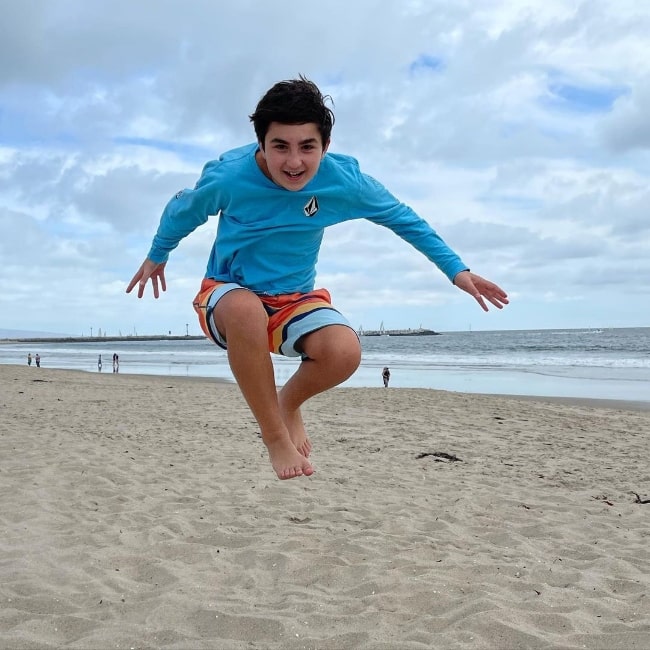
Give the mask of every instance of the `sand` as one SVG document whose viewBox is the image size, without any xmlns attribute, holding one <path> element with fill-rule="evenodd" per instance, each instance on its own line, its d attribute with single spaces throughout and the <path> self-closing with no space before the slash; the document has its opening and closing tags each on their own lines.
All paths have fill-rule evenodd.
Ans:
<svg viewBox="0 0 650 650">
<path fill-rule="evenodd" d="M 413 389 L 336 389 L 309 402 L 304 414 L 314 445 L 315 476 L 280 482 L 272 471 L 254 421 L 235 386 L 210 380 L 90 373 L 4 365 L 0 375 L 0 648 L 420 649 L 431 648 L 650 648 L 650 505 L 636 502 L 650 497 L 650 411 L 588 403 L 563 403 Z"/>
</svg>

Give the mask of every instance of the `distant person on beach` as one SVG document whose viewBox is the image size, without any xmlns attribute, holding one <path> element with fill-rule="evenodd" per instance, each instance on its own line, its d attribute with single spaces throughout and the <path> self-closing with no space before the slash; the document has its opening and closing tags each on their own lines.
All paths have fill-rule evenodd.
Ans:
<svg viewBox="0 0 650 650">
<path fill-rule="evenodd" d="M 35 360 L 36 366 L 40 368 L 40 359 L 41 359 L 39 354 L 37 353 L 34 358 Z"/>
<path fill-rule="evenodd" d="M 506 293 L 497 285 L 475 274 L 421 217 L 395 197 L 377 181 L 361 172 L 357 161 L 347 155 L 327 153 L 334 117 L 317 85 L 302 77 L 277 83 L 264 94 L 251 117 L 257 142 L 223 153 L 219 159 L 207 163 L 194 189 L 180 190 L 166 205 L 148 255 L 125 289 L 128 294 L 137 286 L 137 297 L 141 299 L 150 280 L 155 298 L 166 289 L 165 268 L 171 250 L 212 215 L 219 215 L 218 229 L 202 284 L 193 304 L 205 335 L 227 351 L 230 366 L 243 395 L 257 421 L 273 467 L 280 480 L 312 475 L 314 470 L 309 460 L 312 444 L 305 431 L 300 406 L 311 397 L 342 383 L 356 371 L 362 358 L 359 338 L 347 319 L 333 307 L 327 289 L 314 289 L 316 263 L 325 227 L 361 217 L 392 230 L 433 262 L 456 287 L 468 293 L 487 311 L 486 301 L 500 309 L 508 302 Z M 270 352 L 303 360 L 278 393 Z"/>
<path fill-rule="evenodd" d="M 31 366 L 32 362 L 32 357 L 31 353 L 28 353 L 27 358 L 28 367 L 29 366 Z"/>
<path fill-rule="evenodd" d="M 101 372 L 102 368 L 102 361 L 101 354 L 99 354 L 98 359 L 97 366 L 98 364 L 98 371 Z"/>
<path fill-rule="evenodd" d="M 382 376 L 384 387 L 387 388 L 389 384 L 390 376 L 390 371 L 388 367 L 384 367 L 382 371 Z"/>
<path fill-rule="evenodd" d="M 117 353 L 115 353 L 114 352 L 112 361 L 113 363 L 113 372 L 115 373 L 119 372 L 119 357 Z"/>
</svg>

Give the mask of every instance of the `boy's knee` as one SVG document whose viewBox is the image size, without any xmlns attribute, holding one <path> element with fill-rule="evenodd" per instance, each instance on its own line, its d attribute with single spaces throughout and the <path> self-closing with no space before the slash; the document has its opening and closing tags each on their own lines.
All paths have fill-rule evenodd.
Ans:
<svg viewBox="0 0 650 650">
<path fill-rule="evenodd" d="M 341 351 L 342 355 L 352 364 L 353 364 L 355 369 L 358 367 L 361 361 L 361 348 L 359 340 L 355 332 L 349 329 L 349 335 L 344 345 L 342 346 Z"/>
<path fill-rule="evenodd" d="M 361 347 L 356 333 L 350 327 L 339 325 L 334 325 L 326 327 L 306 336 L 304 343 L 304 352 L 310 358 L 334 364 L 343 369 L 347 369 L 352 372 L 357 369 L 361 360 Z"/>
<path fill-rule="evenodd" d="M 247 289 L 233 289 L 220 298 L 213 311 L 213 318 L 216 326 L 222 334 L 226 334 L 229 327 L 243 328 L 248 325 L 257 325 L 266 327 L 268 316 L 259 297 Z"/>
<path fill-rule="evenodd" d="M 361 347 L 355 333 L 350 330 L 351 336 L 342 338 L 339 345 L 330 348 L 328 355 L 328 363 L 336 367 L 338 372 L 344 377 L 350 377 L 358 368 L 361 361 Z"/>
</svg>

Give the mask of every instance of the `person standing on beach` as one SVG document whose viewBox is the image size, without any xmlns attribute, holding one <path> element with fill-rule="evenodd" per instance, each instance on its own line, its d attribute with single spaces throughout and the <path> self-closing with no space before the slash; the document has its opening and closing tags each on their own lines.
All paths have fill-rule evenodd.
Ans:
<svg viewBox="0 0 650 650">
<path fill-rule="evenodd" d="M 32 356 L 30 351 L 27 356 L 27 360 L 28 366 L 31 366 L 32 362 Z"/>
<path fill-rule="evenodd" d="M 390 376 L 390 371 L 388 367 L 384 367 L 382 372 L 382 376 L 384 387 L 387 388 L 389 384 Z"/>
<path fill-rule="evenodd" d="M 327 289 L 314 289 L 316 263 L 325 227 L 361 217 L 390 229 L 433 262 L 457 288 L 468 293 L 487 311 L 486 301 L 500 309 L 509 302 L 502 288 L 474 273 L 422 218 L 392 195 L 379 182 L 361 172 L 357 160 L 345 155 L 328 153 L 334 115 L 316 84 L 302 77 L 277 83 L 264 94 L 250 118 L 258 141 L 222 154 L 219 159 L 207 163 L 194 189 L 180 190 L 166 205 L 149 253 L 127 286 L 127 294 L 136 287 L 140 299 L 150 281 L 155 299 L 166 289 L 165 270 L 169 255 L 181 240 L 214 215 L 219 215 L 218 230 L 202 284 L 193 304 L 205 335 L 227 351 L 231 370 L 257 422 L 272 465 L 280 480 L 312 475 L 314 470 L 309 460 L 312 444 L 306 433 L 300 408 L 306 400 L 345 381 L 356 371 L 362 358 L 359 338 L 347 319 L 333 307 Z M 270 353 L 302 358 L 297 370 L 278 392 Z"/>
<path fill-rule="evenodd" d="M 117 353 L 114 353 L 113 356 L 112 360 L 113 364 L 113 372 L 115 373 L 119 372 L 119 357 Z"/>
<path fill-rule="evenodd" d="M 101 354 L 99 354 L 98 359 L 97 366 L 98 364 L 98 371 L 101 372 L 102 368 L 102 363 Z"/>
<path fill-rule="evenodd" d="M 40 368 L 40 356 L 37 352 L 34 359 L 35 359 L 36 366 Z"/>
</svg>

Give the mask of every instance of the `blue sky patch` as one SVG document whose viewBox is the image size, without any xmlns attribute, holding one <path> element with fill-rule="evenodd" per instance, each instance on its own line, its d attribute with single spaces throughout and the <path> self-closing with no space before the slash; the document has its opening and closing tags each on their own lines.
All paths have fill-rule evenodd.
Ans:
<svg viewBox="0 0 650 650">
<path fill-rule="evenodd" d="M 615 101 L 623 95 L 627 94 L 627 89 L 617 86 L 582 86 L 575 84 L 560 82 L 553 82 L 548 85 L 549 96 L 545 97 L 544 103 L 554 108 L 564 110 L 588 113 L 606 112 L 610 111 Z"/>
<path fill-rule="evenodd" d="M 415 74 L 423 72 L 439 72 L 443 67 L 443 59 L 427 54 L 421 54 L 410 64 L 409 68 L 410 74 Z"/>
<path fill-rule="evenodd" d="M 482 203 L 500 205 L 504 207 L 511 208 L 523 211 L 539 210 L 544 206 L 544 202 L 539 198 L 521 195 L 498 193 L 489 193 L 478 196 L 478 200 Z"/>
<path fill-rule="evenodd" d="M 204 160 L 214 155 L 214 150 L 197 145 L 147 138 L 122 136 L 118 136 L 113 139 L 115 143 L 121 145 L 140 146 L 173 153 L 177 154 L 184 159 L 193 160 L 199 159 Z"/>
</svg>

